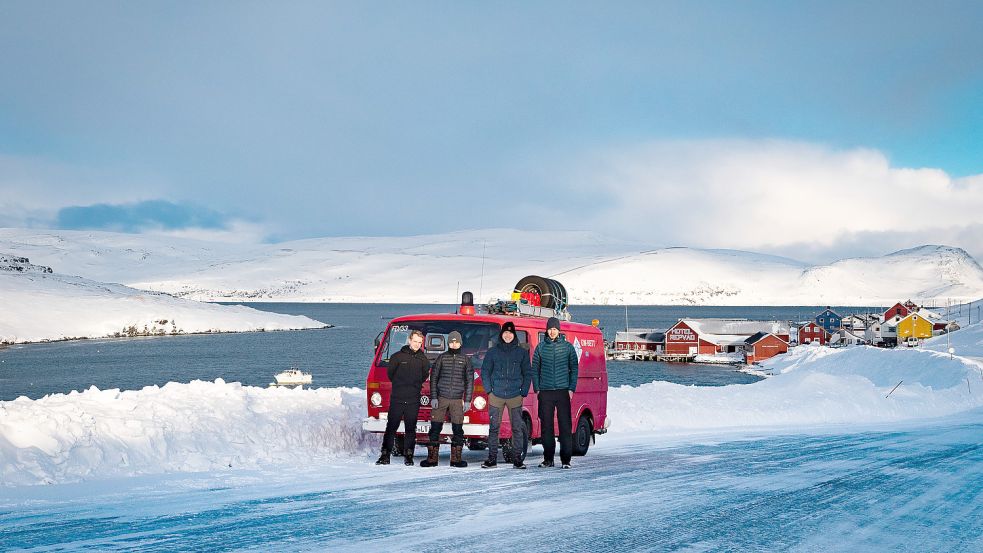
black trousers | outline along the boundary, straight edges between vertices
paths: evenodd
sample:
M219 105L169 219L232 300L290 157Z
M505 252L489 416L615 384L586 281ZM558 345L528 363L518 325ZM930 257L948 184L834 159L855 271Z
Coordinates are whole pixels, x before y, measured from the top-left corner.
M568 390L543 390L538 394L539 408L539 416L541 424L541 436L544 453L544 460L553 461L555 452L554 421L554 413L559 429L560 454L561 464L569 464L572 456L573 437L571 431L571 404Z
M416 441L416 426L418 418L419 408L419 401L407 403L392 402L389 407L386 430L383 439L382 449L386 451L392 451L397 430L400 422L403 421L405 429L403 455L413 455Z

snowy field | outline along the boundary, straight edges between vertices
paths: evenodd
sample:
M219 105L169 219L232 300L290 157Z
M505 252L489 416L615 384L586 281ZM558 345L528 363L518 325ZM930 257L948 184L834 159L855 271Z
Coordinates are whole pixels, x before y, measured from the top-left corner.
M566 286L573 304L683 305L890 305L909 298L919 303L942 305L946 300L969 301L983 296L983 270L974 258L959 248L927 245L872 258L843 259L827 265L812 265L791 259L743 251L684 248L653 248L653 244L618 240L591 232L488 229L415 236L318 238L270 244L230 244L169 237L106 232L0 229L0 254L19 255L53 268L57 272L205 301L279 301L361 303L455 303L458 291L471 290L479 301L507 296L520 278L531 273L556 278Z
M519 538L523 550L546 550L569 538L573 550L655 549L722 550L910 550L978 551L983 545L983 462L983 327L977 324L951 335L952 346L962 354L949 359L944 338L910 350L801 347L763 367L775 376L755 384L707 388L658 383L612 389L608 395L613 426L571 470L477 469L484 452L466 452L469 470L372 465L380 439L360 432L365 393L360 389L271 390L221 382L176 383L129 392L96 391L0 402L0 529L5 549L59 548L171 550L264 549L374 549L395 547L426 550ZM434 507L442 513L439 525L431 520Z
M118 284L98 282L75 276L68 275L9 256L0 255L0 297L2 301L0 312L0 343L20 343L81 338L98 338L125 335L157 335L214 332L235 332L324 328L326 324L304 316L284 315L245 307L210 304L132 288Z

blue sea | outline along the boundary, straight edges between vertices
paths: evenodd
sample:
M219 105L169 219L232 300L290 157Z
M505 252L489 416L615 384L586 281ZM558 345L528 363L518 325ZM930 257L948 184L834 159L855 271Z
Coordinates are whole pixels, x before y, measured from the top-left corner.
M35 399L46 395L90 388L130 390L170 382L222 379L255 386L265 386L282 370L294 366L313 374L315 387L362 386L374 351L374 339L391 318L408 314L454 311L455 305L280 303L249 303L250 307L280 313L304 315L335 326L318 330L105 339L19 345L0 349L0 400L11 400L21 396ZM698 386L715 386L753 383L759 378L736 371L735 367L634 361L609 361L609 385L637 385L658 380ZM826 308L817 306L781 307L631 306L627 307L627 324L631 327L668 328L680 318L730 317L763 320L809 320ZM625 306L575 306L570 309L575 321L588 323L597 318L607 340L626 325ZM836 308L839 313L864 312L866 308Z

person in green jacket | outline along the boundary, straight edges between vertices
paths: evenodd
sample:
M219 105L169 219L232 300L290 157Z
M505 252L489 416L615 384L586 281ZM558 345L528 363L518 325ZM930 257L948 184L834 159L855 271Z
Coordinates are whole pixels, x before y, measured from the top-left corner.
M560 335L560 321L552 316L547 323L547 334L545 339L536 346L532 362L532 375L534 391L538 394L539 412L544 459L539 467L553 467L555 450L554 425L554 413L559 428L560 456L562 467L566 469L570 468L573 444L571 417L571 399L576 389L579 363L577 353L573 346Z

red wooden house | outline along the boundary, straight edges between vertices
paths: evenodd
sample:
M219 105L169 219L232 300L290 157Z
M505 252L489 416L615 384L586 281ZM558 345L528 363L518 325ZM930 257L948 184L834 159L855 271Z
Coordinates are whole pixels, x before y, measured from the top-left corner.
M749 364L762 361L776 355L788 352L788 343L773 334L759 332L745 340L745 362Z
M831 335L826 329L814 322L810 322L799 327L798 332L798 344L804 344L817 342L821 345L828 345Z

